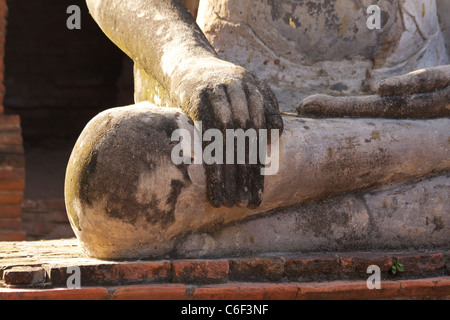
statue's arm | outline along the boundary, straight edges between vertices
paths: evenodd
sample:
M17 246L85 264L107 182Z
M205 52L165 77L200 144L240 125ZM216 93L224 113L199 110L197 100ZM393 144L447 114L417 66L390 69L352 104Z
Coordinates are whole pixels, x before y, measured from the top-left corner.
M108 37L144 70L151 75L166 89L170 88L176 69L183 65L189 65L193 60L202 57L217 57L216 53L198 26L182 0L129 0L125 1L115 0L86 0L91 15Z
M280 135L283 129L283 124L276 97L268 86L249 71L237 65L220 59L181 0L87 0L90 12L107 36L131 58L142 69L149 75L156 79L166 92L171 106L181 108L193 121L201 121L203 133L210 128L222 131L224 147L226 143L226 129L275 129ZM231 207L236 205L254 208L261 204L265 178L260 173L264 161L260 161L256 164L247 163L242 165L225 163L225 157L222 162L215 162L205 165L207 180L207 194L214 207L224 206Z

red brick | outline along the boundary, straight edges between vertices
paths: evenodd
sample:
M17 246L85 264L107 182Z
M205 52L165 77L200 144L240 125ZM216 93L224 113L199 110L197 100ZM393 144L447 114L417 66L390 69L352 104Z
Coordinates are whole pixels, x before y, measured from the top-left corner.
M50 222L34 221L30 222L25 220L23 220L23 226L25 230L28 230L29 235L40 235L40 236L48 234L55 229L56 226L55 223Z
M0 132L9 131L13 130L16 131L21 132L21 130L20 123L15 123L12 121L8 121L4 120L5 118L5 116L0 115ZM1 97L1 93L0 95Z
M184 300L186 293L186 286L182 284L154 284L152 285L142 285L126 286L114 288L110 288L111 294L108 299L117 300Z
M172 262L172 272L173 282L182 283L219 283L226 282L227 280L229 269L229 265L228 261L222 260L180 260Z
M66 209L65 204L65 200L63 199L44 199L46 200L42 200L42 206L46 208L48 210L64 210Z
M0 153L11 154L17 154L19 155L24 154L24 150L23 145L19 145L11 146L0 145ZM1 135L1 131L0 133Z
M229 262L230 267L229 274L229 281L235 281L241 280L248 281L279 281L283 276L285 260L279 257L257 257L254 258L231 259Z
M14 231L0 231L0 241L24 241L26 238L26 233L22 232Z
M307 283L301 284L299 294L297 298L300 300L352 300L375 299L387 299L399 296L400 284L399 282L391 281L381 281L381 289L375 289L371 290L367 288L366 281L331 281L333 282L311 283Z
M297 284L291 283L229 283L225 284L202 286L194 289L191 298L197 300L291 300L297 298L298 288Z
M443 269L445 266L445 258L443 253L429 253L425 254L402 255L398 256L398 261L404 265L405 272L419 273L423 273L430 272Z
M3 180L21 180L25 178L25 169L23 168L9 168L11 169L4 168L0 168L0 181Z
M446 276L448 277L441 277L437 278L436 289L437 290L441 291L441 290L447 294L450 295L450 277Z
M143 262L111 263L87 265L83 265L79 266L81 275L81 286L96 285L104 285L113 286L121 284L146 283L153 282L169 282L171 278L171 263L168 261L154 261L150 262ZM53 286L58 287L58 286L65 287L69 275L66 266L54 266L49 268L50 280Z
M0 210L6 205L21 205L21 204L23 200L23 193L19 192L0 192ZM0 217L3 216L1 210L0 212Z
M401 289L401 295L407 297L424 297L422 298L439 296L441 297L450 296L450 277L440 277L438 278L419 279L409 280L404 280L400 281Z
M391 269L392 265L392 257L387 254L383 253L372 253L358 252L356 253L349 253L339 254L340 262L340 272L343 278L354 277L359 278L366 277L367 272L367 268L372 265L380 267L381 272L387 272Z
M1 205L0 203L0 219L9 219L20 218L21 216L21 209L20 205L13 206L7 205Z
M21 127L19 124L15 124L1 123L0 121L0 132L5 139L9 137L20 137L21 135ZM0 95L1 97L1 92Z
M33 285L40 284L45 282L45 270L40 267L14 267L4 271L3 274L3 280L5 284L10 285Z
M5 115L0 117L0 129L2 125L20 125L20 117L17 115Z
M25 199L22 204L22 209L25 211L29 211L33 212L38 210L38 202L34 200L26 199Z
M339 269L340 268L339 259L336 254L324 254L316 255L310 254L312 255L298 256L289 256L286 258L284 270L284 276L291 280L302 281L316 279L321 277L334 278L339 278L340 274Z
M64 199L55 199L35 200L25 199L21 207L25 210L23 211L36 212L65 212L66 210L65 203Z
M21 135L19 134L6 134L2 132L0 135L0 145L9 146L11 146L22 145L23 141Z
M20 179L22 180L0 180L0 191L23 191L25 187L25 183L24 179Z
M23 155L19 154L5 154L1 153L0 156L0 167L2 167L23 168L25 165L25 159Z
M104 300L108 298L109 293L106 288L98 287L93 288L84 288L71 290L69 289L4 289L0 288L0 300Z
M21 229L22 224L22 220L20 218L10 219L1 219L0 217L0 230L13 230L17 231Z

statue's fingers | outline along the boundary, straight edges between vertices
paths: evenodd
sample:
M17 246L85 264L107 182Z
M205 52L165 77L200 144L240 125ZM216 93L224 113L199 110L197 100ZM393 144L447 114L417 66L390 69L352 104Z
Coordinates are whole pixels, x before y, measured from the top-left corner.
M208 140L206 133L207 130L212 129L218 129L222 134L227 126L232 126L232 117L225 91L223 85L209 90L205 93L206 103L204 110L202 112L204 140ZM207 194L210 201L213 206L218 208L224 205L225 200L224 191L225 193L224 177L225 173L223 152L220 154L216 154L220 149L207 150L209 144L214 142L204 141L203 150L203 160L205 164L207 183ZM218 143L223 145L224 141L219 141Z
M250 174L249 167L246 163L246 165L238 165L237 168L237 199L236 204L240 207L244 208L248 206L249 204L250 184L251 180L250 179Z
M237 204L241 207L246 207L249 205L252 179L250 177L252 171L250 166L253 164L257 164L258 158L258 139L259 129L265 128L264 105L264 100L262 95L256 86L246 80L242 87L246 97L249 119L247 125L243 128L245 132L244 139L239 140L245 144L236 147L236 153L239 155L237 165Z
M248 108L249 117L251 125L254 129L259 129L266 128L266 123L264 105L264 96L255 85L249 84L244 84L244 89L246 96Z
M213 164L211 165L205 165L206 176L207 182L207 196L213 207L220 208L223 204L223 165Z
M233 122L235 128L243 128L247 126L250 119L249 111L246 94L243 88L243 84L240 80L232 83L227 86L227 90L228 98L230 103L233 116Z
M279 109L279 105L276 96L273 92L268 85L261 81L258 81L258 89L262 94L264 98L264 112L266 127L270 132L271 129L275 129L279 130L280 136L284 127L283 121Z
M320 116L326 114L325 110L328 108L333 108L336 102L335 98L327 95L321 94L315 94L307 97L301 101L297 107L297 112L299 116Z
M385 79L380 82L377 87L377 93L384 96L389 95L394 95L413 94L427 92L437 90L446 87L450 85L450 65L445 65L424 69L420 69L401 76L397 76Z
M300 116L325 117L358 117L375 118L418 119L448 117L450 113L449 103L450 86L436 91L408 95L382 96L378 95L337 97L320 94L313 95L306 98L298 106L297 111Z
M250 188L249 193L249 199L248 208L254 209L260 206L262 201L264 189L264 177L261 173L262 164L250 165L249 184Z
M249 184L247 163L248 155L248 150L246 146L245 139L235 139L235 135L244 133L235 131L241 129L245 132L251 125L250 112L247 99L247 95L245 91L245 84L241 81L236 81L227 86L227 92L233 116L234 134L227 138L227 159L225 180L226 198L227 205L230 206L237 204L242 205L248 201L248 194ZM235 145L233 150L228 146ZM232 165L229 160L234 160Z
M215 185L218 189L217 191L211 190L212 193L221 193L222 205L229 207L235 206L236 200L236 176L237 174L235 165L226 162L231 159L227 159L228 150L227 145L231 145L227 140L227 129L233 129L234 125L233 112L229 97L228 89L224 86L218 86L209 92L209 99L212 111L215 118L215 129L220 130L223 137L223 141L221 141L223 147L222 151L224 151L221 157L221 163L217 165L218 167L217 172L214 172L218 175L214 179L221 182L221 186ZM234 149L233 147L232 155L234 156Z

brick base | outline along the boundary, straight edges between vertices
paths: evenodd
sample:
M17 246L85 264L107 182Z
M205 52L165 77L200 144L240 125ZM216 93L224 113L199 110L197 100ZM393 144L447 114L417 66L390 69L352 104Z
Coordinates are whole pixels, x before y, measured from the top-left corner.
M381 289L368 290L365 281L345 281L302 283L232 283L191 287L183 284L157 284L111 287L89 287L78 289L22 289L0 288L0 300L360 300L383 299L437 299L448 300L450 296L450 277L441 277L416 280L390 281L383 283Z
M0 242L0 299L162 299L215 300L295 299L450 299L450 251L420 252L362 252L297 254L221 259L194 259L151 261L103 261L84 257L76 239L64 240L25 242ZM372 264L380 267L381 289L369 289L366 282L370 275L366 271ZM68 280L72 273L68 273L68 267L79 267L81 289L73 290L66 289ZM394 256L403 264L404 271L395 275L391 272Z

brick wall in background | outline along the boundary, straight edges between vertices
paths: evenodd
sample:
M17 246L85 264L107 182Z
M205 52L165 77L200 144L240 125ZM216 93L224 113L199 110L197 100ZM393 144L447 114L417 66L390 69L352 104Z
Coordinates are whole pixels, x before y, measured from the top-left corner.
M99 112L118 105L117 99L121 89L118 85L125 54L108 39L89 14L85 0L9 0L8 29L5 60L5 85L7 90L5 100L5 111L20 115L24 139L26 144L40 145L44 144L52 146L55 140L68 139L72 140L77 137L88 121ZM69 5L78 5L81 11L81 30L69 30L66 25L69 16L66 12ZM127 94L129 103L133 102L132 86Z
M75 236L69 223L65 207L64 199L46 199L44 200L23 200L22 209L23 229L27 231L27 235L26 240L32 241L39 240L70 238L75 237Z
M98 113L108 108L133 103L133 65L130 59L105 36L89 14L85 0L8 0L8 31L5 50L5 68L4 82L6 87L5 110L6 114L16 114L20 117L25 153L25 188L22 206L22 227L26 232L26 240L52 239L74 237L65 210L63 193L65 169L74 142L88 121ZM69 5L78 5L81 10L81 30L69 30L65 25L69 16L66 12Z
M4 115L4 111L3 102L5 94L4 77L4 48L5 44L7 9L6 0L0 0L0 241L18 241L25 240L25 234L22 230L21 205L23 198L25 174L25 165L23 144L19 116L15 115Z

